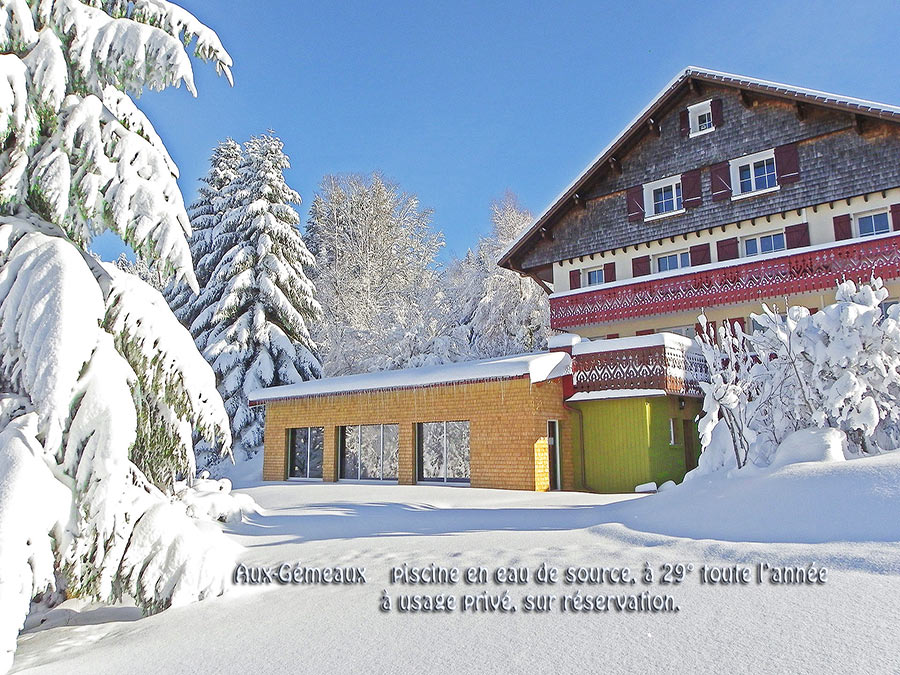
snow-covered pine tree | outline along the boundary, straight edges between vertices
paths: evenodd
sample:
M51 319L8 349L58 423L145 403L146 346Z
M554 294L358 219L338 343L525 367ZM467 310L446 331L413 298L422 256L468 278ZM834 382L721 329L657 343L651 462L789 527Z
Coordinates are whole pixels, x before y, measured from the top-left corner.
M468 357L473 358L487 358L517 353L538 351L544 349L549 335L549 302L546 294L533 280L499 267L497 261L503 252L533 220L529 211L520 208L514 194L508 192L501 201L492 204L492 229L489 235L481 238L475 251L469 251L463 259L454 262L445 274L449 309L454 315L458 324L466 329L468 336Z
M129 94L183 84L195 94L188 44L194 41L194 53L230 78L231 60L215 33L178 6L164 0L40 0L13 0L0 4L0 215L0 652L0 673L10 666L17 636L32 601L74 596L110 599L128 592L147 612L223 591L231 554L221 531L201 531L179 503L162 493L175 471L193 471L192 430L227 448L231 445L228 420L211 371L158 292L133 275L96 260L87 251L92 237L108 229L114 231L146 262L196 287L186 238L190 228L177 183L177 169L157 133Z
M200 179L202 183L197 200L188 208L192 230L189 245L199 289L205 287L224 252L228 250L234 241L226 242L224 236L214 237L215 228L221 223L225 202L224 190L236 176L243 156L240 144L229 138L217 144L210 158L210 168L206 176ZM200 313L207 308L200 303L199 296L187 283L169 283L163 293L169 305L183 325L190 327Z
M300 203L300 196L286 184L283 171L290 166L280 140L271 134L253 138L245 144L244 157L236 176L225 189L226 204L221 222L215 228L216 241L236 241L223 255L198 298L198 304L211 308L200 315L192 326L195 338L205 346L204 354L217 374L218 385L231 421L233 448L238 459L248 459L260 451L263 443L264 422L263 411L250 409L247 394L260 388L294 383L320 377L321 367L308 329L321 321L322 312L307 272L316 264L299 233L299 215L290 205ZM211 318L207 330L206 314Z
M121 270L137 276L143 281L159 291L163 291L166 286L165 282L159 269L150 266L144 260L140 259L131 260L125 253L121 253L119 257L115 262L116 267Z
M443 243L443 236L430 228L431 210L421 210L417 196L406 194L376 173L369 176L351 175L325 177L310 209L305 239L317 262L313 277L320 301L328 310L323 322L315 330L313 336L320 348L326 375L338 375L419 365L435 360L431 352L441 333L431 319L436 284L435 257Z

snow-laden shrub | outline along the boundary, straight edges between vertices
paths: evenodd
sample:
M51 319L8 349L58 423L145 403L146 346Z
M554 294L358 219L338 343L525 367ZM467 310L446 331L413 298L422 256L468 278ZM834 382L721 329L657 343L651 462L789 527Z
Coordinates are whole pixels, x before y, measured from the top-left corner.
M832 428L846 437L846 455L871 454L900 447L900 409L896 405L900 390L900 307L893 305L885 315L881 307L888 294L879 278L862 285L847 280L838 285L835 302L812 315L806 307L790 307L783 316L764 305L762 314L751 316L759 328L749 336L737 324L720 326L715 335L708 328L697 339L709 366L712 381L704 384L704 416L700 422L702 452L696 475L752 465L759 468L782 463L779 454L792 452L785 443L790 434L806 428Z
M193 518L188 515L190 506L180 501L156 501L145 511L134 527L117 577L118 593L128 593L147 612L159 611L170 606L178 606L223 593L240 549L239 545L226 538L214 523Z
M229 423L211 371L158 292L135 276L99 262L87 249L92 238L108 229L118 234L146 264L197 289L186 239L191 230L177 183L178 171L157 133L129 94L183 84L194 93L191 61L185 47L195 40L194 53L230 77L231 60L214 33L181 8L164 0L12 0L0 4L0 40L8 53L0 54L0 668L9 667L16 638L33 598L48 602L65 595L110 600L130 592L146 612L221 590L231 546L213 523L200 524L159 488L170 486L174 474L193 472L193 431L229 450ZM205 557L216 561L200 574L186 560Z
M187 482L175 482L175 496L185 505L187 514L195 518L208 519L223 522L236 522L241 520L244 515L254 513L259 513L259 508L255 501L249 495L232 492L232 485L230 480L226 478L215 480L208 478L208 472L204 471L199 478L193 481L189 486Z

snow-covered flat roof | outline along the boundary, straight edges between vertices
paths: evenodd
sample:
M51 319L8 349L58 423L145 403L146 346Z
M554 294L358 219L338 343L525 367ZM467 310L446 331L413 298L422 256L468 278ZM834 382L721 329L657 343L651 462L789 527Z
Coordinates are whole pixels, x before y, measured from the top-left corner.
M564 352L542 352L489 359L407 369L327 378L254 391L249 394L251 405L273 400L359 392L374 390L397 389L487 380L509 379L526 376L534 383L560 377L571 371L571 357Z

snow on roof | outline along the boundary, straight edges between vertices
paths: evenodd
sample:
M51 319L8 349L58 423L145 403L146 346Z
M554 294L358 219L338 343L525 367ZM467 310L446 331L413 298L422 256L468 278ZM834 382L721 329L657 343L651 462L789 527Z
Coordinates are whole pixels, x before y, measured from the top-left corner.
M251 405L274 400L359 392L363 391L408 388L475 381L508 379L526 376L534 383L560 377L571 371L571 357L564 352L543 352L432 366L326 378L254 391L249 394Z
M677 334L666 332L661 332L648 335L603 339L585 340L573 346L572 353L575 355L659 346L679 347L685 349L691 349L694 345L694 340Z
M563 333L563 334L552 336L548 339L548 349L555 349L567 347L571 347L583 340L580 335L569 333Z
M615 390L607 390L599 391L579 392L566 399L567 402L575 402L640 397L648 397L665 396L667 391L660 389L619 389Z
M543 212L510 243L498 258L498 264L502 264L519 245L532 234L538 225L543 222L598 165L624 140L641 124L644 118L676 89L690 78L695 77L736 87L747 87L777 96L784 96L806 100L814 104L853 109L860 113L900 120L900 107L883 103L806 88L694 66L688 66L674 77L660 91L596 156L574 180L545 208Z

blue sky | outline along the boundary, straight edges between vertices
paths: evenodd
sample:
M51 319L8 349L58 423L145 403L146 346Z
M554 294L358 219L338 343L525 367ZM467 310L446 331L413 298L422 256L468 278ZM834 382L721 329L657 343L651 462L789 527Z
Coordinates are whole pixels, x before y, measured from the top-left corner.
M180 184L187 203L196 195L197 179L206 172L209 153L218 140L230 136L240 141L271 128L282 138L292 162L287 181L304 197L299 211L304 219L319 181L327 173L381 171L434 210L433 225L445 233L447 245L443 257L463 254L489 227L489 206L509 188L537 215L682 67L696 65L900 105L900 63L896 48L896 28L900 23L900 4L895 0L871 2L504 2L350 1L306 2L266 0L181 0L181 4L216 30L235 61L233 89L207 65L196 64L197 99L183 89L145 93L138 103L154 123L181 171ZM106 259L117 257L122 245L105 235L93 246Z

